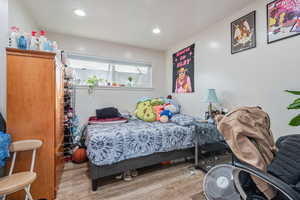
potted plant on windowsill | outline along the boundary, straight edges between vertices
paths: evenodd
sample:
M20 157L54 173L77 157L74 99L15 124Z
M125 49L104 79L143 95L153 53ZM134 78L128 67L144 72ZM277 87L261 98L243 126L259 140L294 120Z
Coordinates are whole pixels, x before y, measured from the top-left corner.
M133 79L130 75L128 78L129 84L128 85L129 87L133 87Z
M93 93L96 86L98 86L99 80L97 77L98 76L93 75L95 76L90 77L87 81L87 84L89 88L88 91L89 94L92 94Z
M293 103L288 106L289 111L290 110L295 109L300 109L300 98L299 96L299 98L295 99ZM300 114L297 115L297 116L292 119L289 123L289 125L294 126L300 126ZM300 92L300 91L294 91L286 90L286 92L296 95L299 95L300 96Z

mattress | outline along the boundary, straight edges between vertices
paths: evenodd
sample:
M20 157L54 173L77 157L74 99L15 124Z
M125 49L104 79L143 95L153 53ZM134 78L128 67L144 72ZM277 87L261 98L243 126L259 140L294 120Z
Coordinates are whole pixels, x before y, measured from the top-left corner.
M125 160L149 155L160 152L166 152L194 147L195 125L186 126L182 126L172 122L168 123L154 122L150 123L139 120L130 120L128 123L104 125L88 125L87 130L86 144L87 148L87 154L90 161L95 165L100 166L113 164Z

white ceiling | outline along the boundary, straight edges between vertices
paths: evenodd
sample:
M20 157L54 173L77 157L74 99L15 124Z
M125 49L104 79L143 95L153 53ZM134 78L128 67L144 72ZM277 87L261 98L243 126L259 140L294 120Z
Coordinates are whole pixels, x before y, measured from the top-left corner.
M110 41L155 49L165 50L194 35L199 31L237 10L247 5L251 0L25 0L24 2L27 6L39 27L48 29L48 31L74 35L95 39ZM81 8L86 11L87 16L82 18L75 16L72 11L76 8ZM161 28L161 35L154 35L151 30L156 27Z

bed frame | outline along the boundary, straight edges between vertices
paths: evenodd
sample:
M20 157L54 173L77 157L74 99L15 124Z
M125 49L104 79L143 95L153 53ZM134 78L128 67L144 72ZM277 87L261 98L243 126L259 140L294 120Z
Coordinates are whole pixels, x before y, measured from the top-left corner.
M99 179L104 177L121 173L128 170L137 169L141 168L158 164L162 162L164 162L181 158L186 158L192 156L194 156L194 148L190 148L188 149L171 151L171 152L156 153L148 156L141 157L130 159L116 163L111 165L97 166L89 162L90 171L90 175L92 183L92 190L95 191L98 189L98 181Z

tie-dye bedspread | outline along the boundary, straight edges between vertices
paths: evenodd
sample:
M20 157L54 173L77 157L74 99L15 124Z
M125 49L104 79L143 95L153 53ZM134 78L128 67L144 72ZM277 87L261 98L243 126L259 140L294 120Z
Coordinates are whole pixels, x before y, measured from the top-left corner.
M127 123L108 125L89 125L87 129L87 135L86 142L88 158L94 164L98 166L108 165L132 158L140 157L150 155L157 152L167 152L175 150L190 148L194 146L195 126L183 126L173 123L164 123L156 122L150 123L138 120L131 120Z

